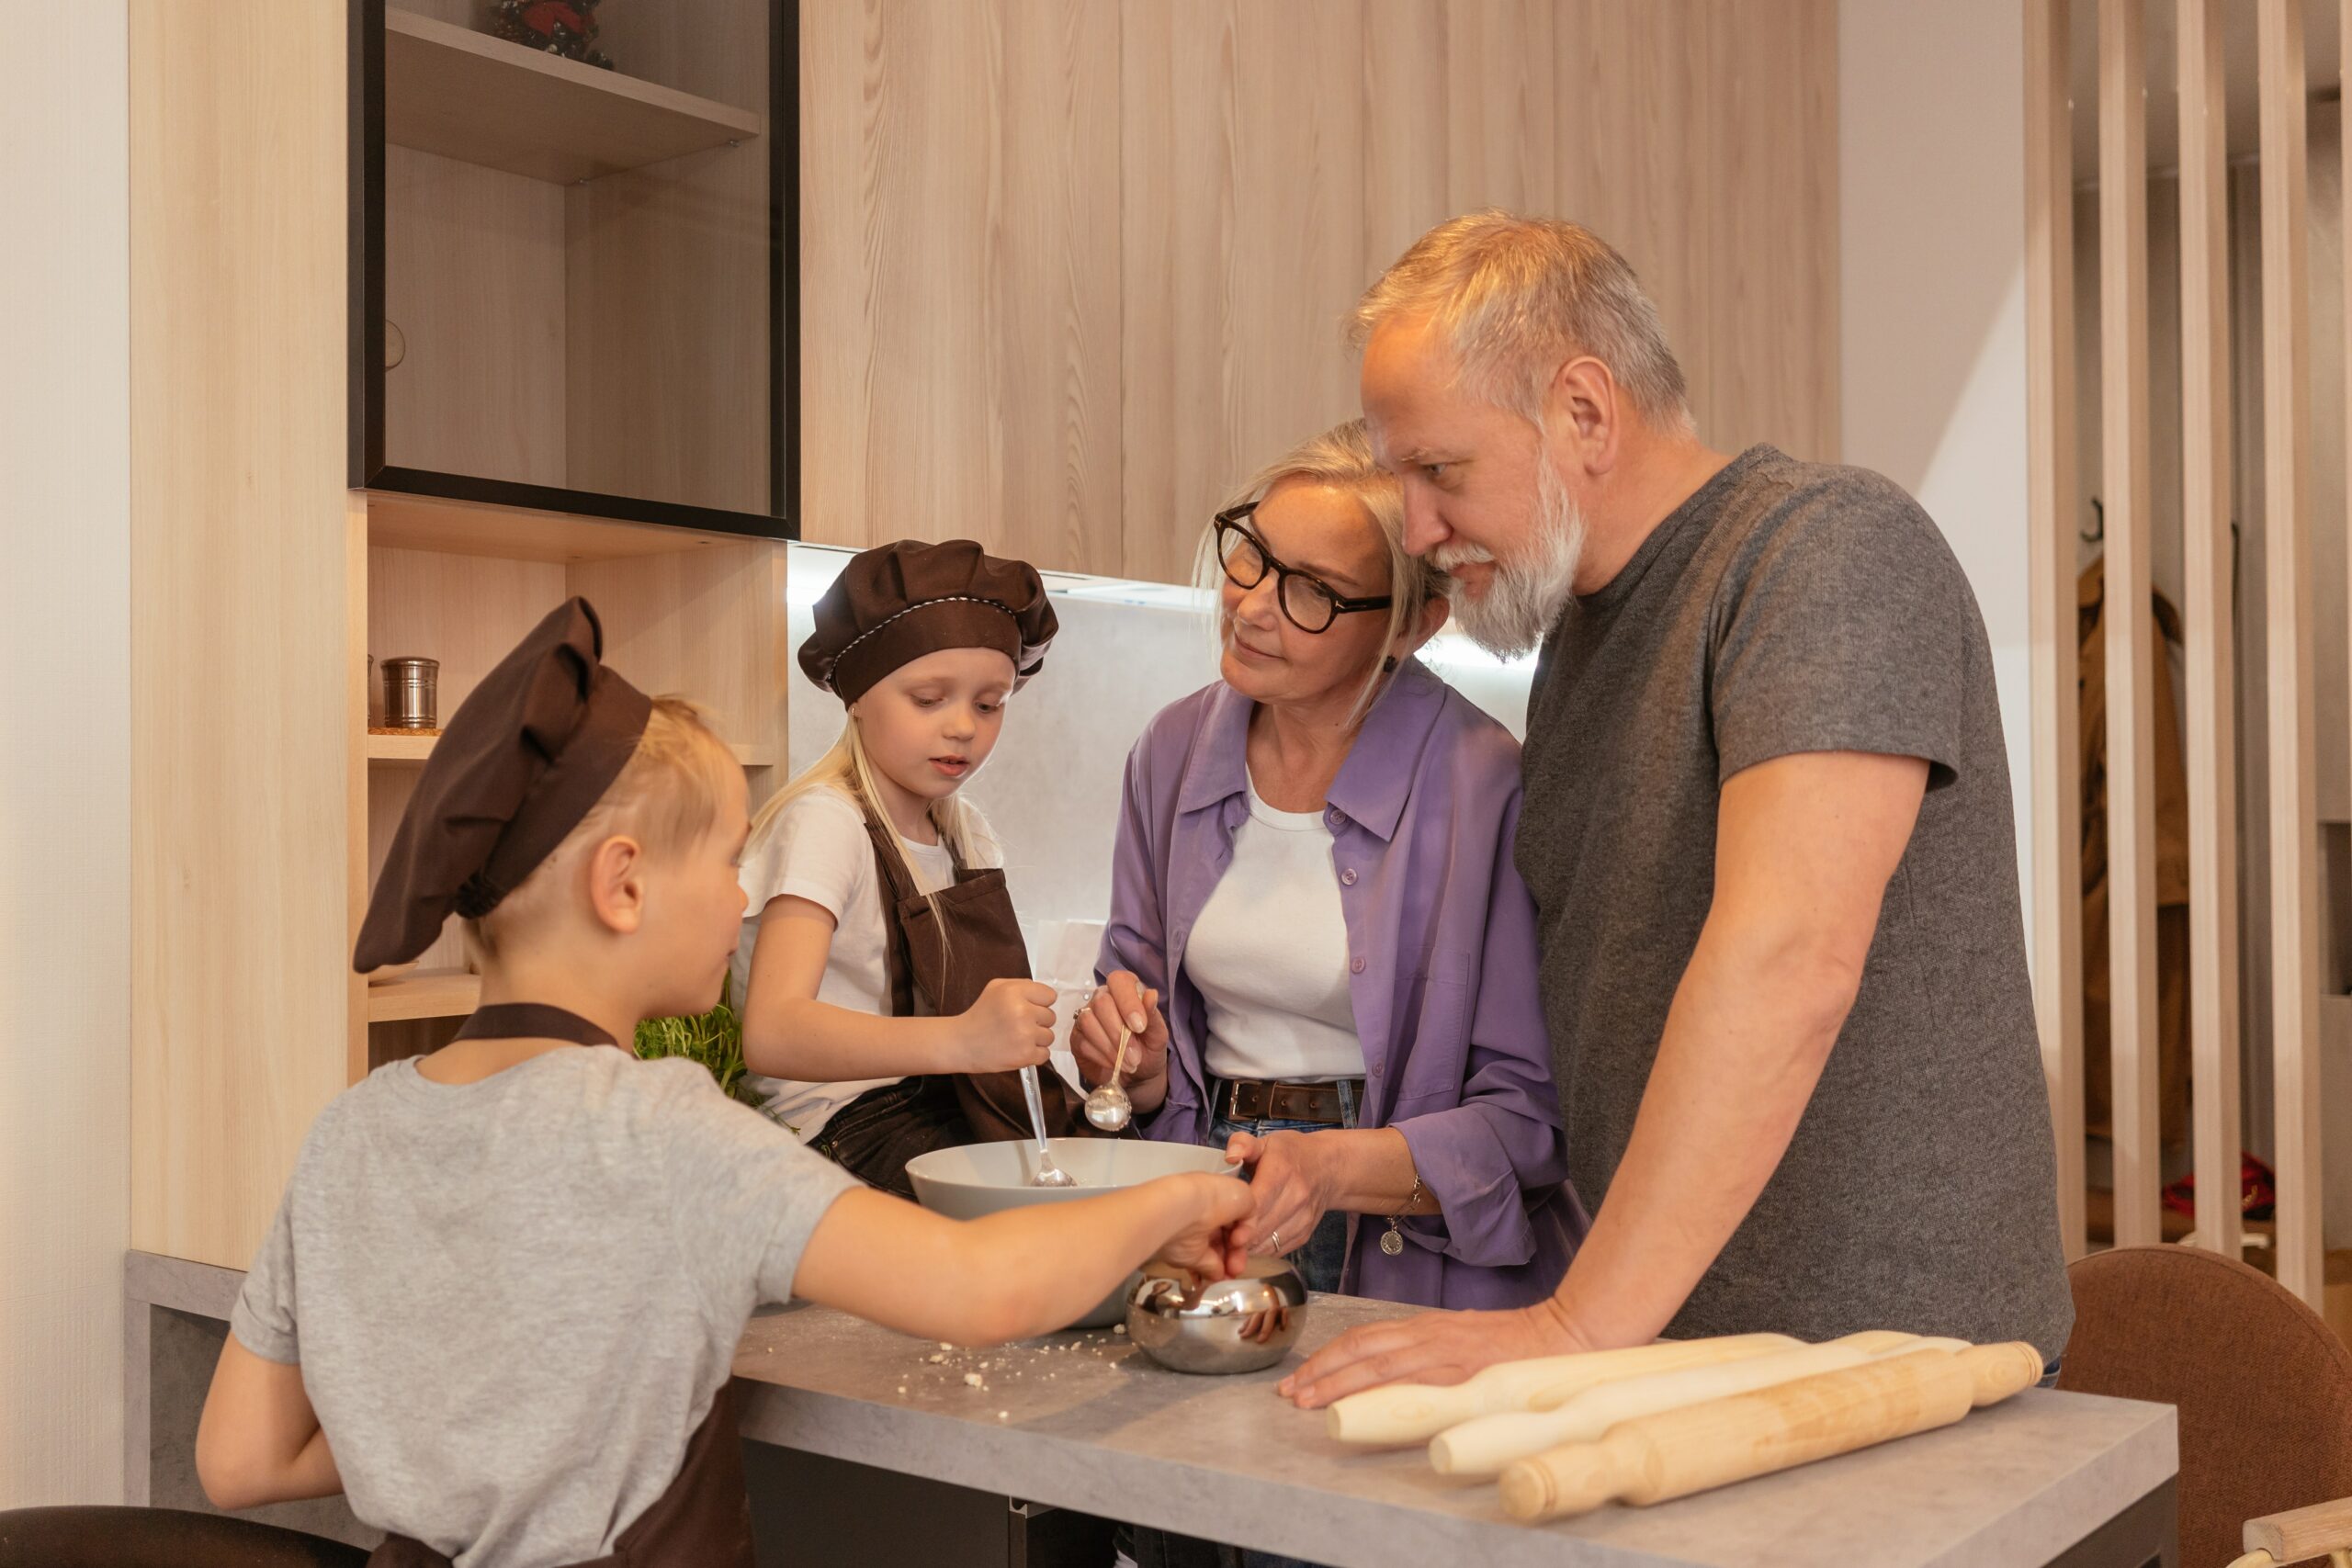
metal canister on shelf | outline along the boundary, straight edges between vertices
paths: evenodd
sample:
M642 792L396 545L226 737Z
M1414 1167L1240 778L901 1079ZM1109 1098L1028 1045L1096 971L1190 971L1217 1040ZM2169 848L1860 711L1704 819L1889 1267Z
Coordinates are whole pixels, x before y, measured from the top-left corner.
M384 727L390 728L437 729L437 660L430 658L412 657L384 660Z

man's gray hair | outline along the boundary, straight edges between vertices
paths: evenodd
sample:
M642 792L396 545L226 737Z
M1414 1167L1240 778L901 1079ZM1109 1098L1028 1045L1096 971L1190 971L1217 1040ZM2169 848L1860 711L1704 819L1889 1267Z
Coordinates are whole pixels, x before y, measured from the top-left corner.
M1427 318L1451 344L1467 390L1542 425L1548 387L1560 364L1582 355L1605 364L1634 406L1650 423L1688 432L1693 427L1684 377L1666 337L1657 309L1623 257L1589 230L1566 220L1527 218L1491 209L1451 219L1422 236L1363 294L1354 311L1350 341L1360 349L1378 327L1398 318Z

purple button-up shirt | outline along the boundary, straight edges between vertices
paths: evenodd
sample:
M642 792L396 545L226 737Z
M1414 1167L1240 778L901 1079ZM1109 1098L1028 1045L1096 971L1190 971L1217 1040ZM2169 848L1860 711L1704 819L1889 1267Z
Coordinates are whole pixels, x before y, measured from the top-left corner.
M1567 1187L1561 1116L1540 1003L1533 906L1510 853L1521 804L1519 747L1507 731L1417 661L1408 662L1374 704L1329 791L1327 816L1349 948L1350 993L1367 1071L1359 1126L1397 1128L1442 1213L1406 1219L1403 1252L1392 1258L1373 1244L1387 1222L1365 1215L1353 1226L1344 1291L1433 1307L1489 1308L1526 1304L1554 1290L1584 1229L1584 1214ZM1168 1100L1144 1130L1157 1140L1207 1143L1213 1118L1204 1073L1205 1001L1183 968L1188 936L1232 858L1234 835L1248 813L1245 743L1253 702L1220 682L1168 706L1148 727L1127 762L1110 916L1097 966L1102 975L1125 968L1161 993L1171 1032Z

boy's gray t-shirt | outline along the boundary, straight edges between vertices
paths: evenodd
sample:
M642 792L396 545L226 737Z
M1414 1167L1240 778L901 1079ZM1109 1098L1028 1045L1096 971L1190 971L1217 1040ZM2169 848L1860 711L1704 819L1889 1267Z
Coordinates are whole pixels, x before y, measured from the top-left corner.
M1908 847L1889 884L1856 1000L1780 1168L1668 1331L1677 1337L1777 1330L1812 1340L1873 1327L2034 1344L2050 1359L2062 1351L2073 1322L2057 1221L2052 1136L2026 964L2009 779L1989 647L1970 584L1931 519L1893 482L1865 470L1804 464L1761 446L1738 457L1657 528L1612 582L1571 604L1546 641L1531 696L1517 863L1539 906L1543 990L1577 1191L1597 1209L1626 1148L1672 1000L1710 909L1721 784L1744 768L1786 754L1840 750L1921 757L1930 763L1928 789Z
M446 1086L423 1077L412 1059L385 1066L331 1102L316 1122L232 1314L232 1331L258 1357L298 1363L356 1516L368 1524L418 1538L469 1568L597 1558L675 1477L688 1438L726 1380L745 1322L756 1303L788 1298L801 1251L825 1211L855 1180L765 1118L723 1096L705 1068L686 1061L643 1062L613 1047L568 1048L533 1058L474 1084Z

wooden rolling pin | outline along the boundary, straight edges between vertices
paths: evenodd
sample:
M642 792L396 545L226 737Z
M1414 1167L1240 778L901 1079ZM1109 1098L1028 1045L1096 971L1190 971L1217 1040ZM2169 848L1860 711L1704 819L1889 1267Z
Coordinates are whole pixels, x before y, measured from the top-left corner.
M1505 1510L1514 1520L1535 1522L1584 1512L1613 1499L1648 1506L1955 1423L1975 1406L1992 1404L2034 1384L2041 1375L2041 1359L2032 1346L2018 1342L1975 1348L1955 1354L1938 1349L1909 1352L1764 1389L1622 1422L1597 1442L1573 1443L1510 1464L1501 1474L1500 1492Z
M1476 1417L1503 1412L1548 1410L1586 1389L1613 1380L1729 1361L1799 1347L1801 1341L1778 1334L1748 1334L1498 1363L1453 1386L1399 1383L1364 1391L1336 1401L1327 1414L1327 1431L1335 1440L1361 1446L1398 1446L1425 1442L1443 1430Z
M1568 1443L1596 1441L1619 1422L1857 1365L1890 1353L1932 1347L1951 1353L1970 1348L1962 1340L1926 1340L1905 1332L1870 1331L1823 1343L1720 1363L1612 1381L1587 1389L1548 1411L1507 1413L1481 1417L1453 1427L1432 1438L1430 1451L1433 1469L1440 1474L1493 1476L1513 1461Z

